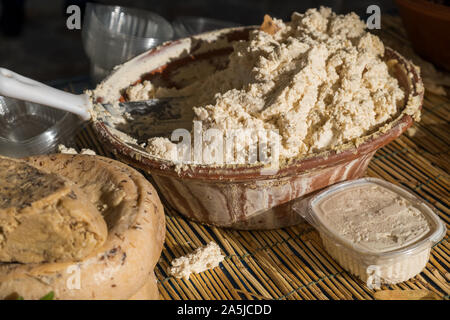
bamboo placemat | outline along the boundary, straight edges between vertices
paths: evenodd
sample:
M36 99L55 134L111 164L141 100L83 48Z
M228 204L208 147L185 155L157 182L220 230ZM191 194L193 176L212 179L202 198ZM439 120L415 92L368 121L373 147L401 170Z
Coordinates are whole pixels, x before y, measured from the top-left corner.
M238 231L206 226L188 220L177 213L165 203L167 228L166 240L162 255L155 270L161 299L374 299L374 292L358 279L341 268L323 249L318 233L306 223L287 228L268 231ZM449 230L449 151L450 139L449 130L450 98L426 92L421 122L414 124L413 129L377 152L369 166L366 176L377 177L405 187L435 207ZM449 299L450 291L450 245L446 237L432 249L429 262L423 272L411 280L397 285L383 286L382 289L429 289L444 299ZM210 241L217 242L226 256L225 260L215 269L192 275L188 281L168 276L167 269L173 259L191 252ZM76 138L76 148L92 148L99 154L114 158L112 154L106 152L96 138L91 128L87 126ZM381 37L391 37L402 46L410 45L397 19L390 20L384 19L381 32ZM75 86L84 85L75 82L66 86L69 90L78 91Z

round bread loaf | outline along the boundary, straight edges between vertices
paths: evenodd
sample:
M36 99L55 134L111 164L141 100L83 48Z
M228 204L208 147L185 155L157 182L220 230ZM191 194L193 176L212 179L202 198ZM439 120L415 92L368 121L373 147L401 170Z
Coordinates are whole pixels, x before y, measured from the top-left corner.
M157 281L154 272L151 272L147 281L141 289L128 300L158 300L160 299L159 295L159 291L157 285Z
M105 221L95 205L88 200L82 191L71 182L57 174L44 172L22 161L15 159L0 157L0 262L36 263L72 261L78 261L104 244L107 236L107 227Z
M0 298L4 299L13 295L18 295L28 299L38 299L53 290L55 299L129 299L141 289L153 270L161 254L165 233L165 223L163 207L153 186L137 171L117 161L97 156L60 154L47 156L37 156L24 159L30 164L44 171L56 173L74 182L87 196L90 202L96 205L102 213L108 227L108 237L103 245L78 262L20 264L14 263L0 264Z

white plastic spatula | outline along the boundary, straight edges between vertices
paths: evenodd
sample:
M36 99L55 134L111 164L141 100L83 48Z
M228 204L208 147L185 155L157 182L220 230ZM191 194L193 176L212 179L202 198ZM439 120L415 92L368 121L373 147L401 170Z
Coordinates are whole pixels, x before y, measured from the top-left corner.
M92 103L86 94L74 94L53 88L37 81L27 78L5 68L0 68L0 95L36 103L52 107L78 115L82 120L91 120ZM172 108L172 101L180 98L165 98L163 99L152 99L144 101L127 102L119 103L120 109L120 113L126 112L132 114L144 115L151 112L158 112ZM113 114L117 114L118 110L112 107L111 104L102 104L106 110Z
M45 105L73 113L77 115L84 120L89 120L91 116L90 110L92 109L92 105L87 95L83 94L77 95L53 88L37 81L27 78L5 68L0 68L0 95L36 103Z

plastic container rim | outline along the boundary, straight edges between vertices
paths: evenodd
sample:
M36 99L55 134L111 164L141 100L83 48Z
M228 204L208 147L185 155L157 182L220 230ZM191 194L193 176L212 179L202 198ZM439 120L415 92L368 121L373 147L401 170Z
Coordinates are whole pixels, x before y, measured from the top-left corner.
M364 256L384 260L388 260L396 258L402 255L410 255L421 251L421 250L430 248L444 237L446 233L446 227L435 212L435 210L407 189L377 178L365 178L341 182L331 186L323 190L311 197L308 201L306 213L297 208L297 203L292 208L307 221L315 227L319 233L323 233L330 238L334 240L340 245L347 249ZM377 184L387 188L403 196L414 203L419 210L424 214L432 225L432 230L425 236L422 239L400 248L384 252L376 252L365 249L346 239L327 228L316 216L316 212L313 208L316 203L335 192L341 191L353 186L366 183Z

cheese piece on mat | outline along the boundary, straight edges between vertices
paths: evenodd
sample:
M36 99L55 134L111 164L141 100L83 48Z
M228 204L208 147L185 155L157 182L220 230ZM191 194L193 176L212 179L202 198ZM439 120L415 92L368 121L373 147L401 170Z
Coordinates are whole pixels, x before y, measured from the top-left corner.
M177 258L172 261L172 267L168 271L171 275L177 278L183 278L188 281L191 273L200 273L205 271L216 267L222 262L225 257L221 252L220 248L215 242L211 242L207 245L202 247L197 248L194 252L185 256Z
M21 161L0 157L0 262L14 262L29 263L67 261L75 261L79 260L103 244L107 236L107 228L106 223L97 208L88 200L86 195L72 183L56 174L42 171Z

